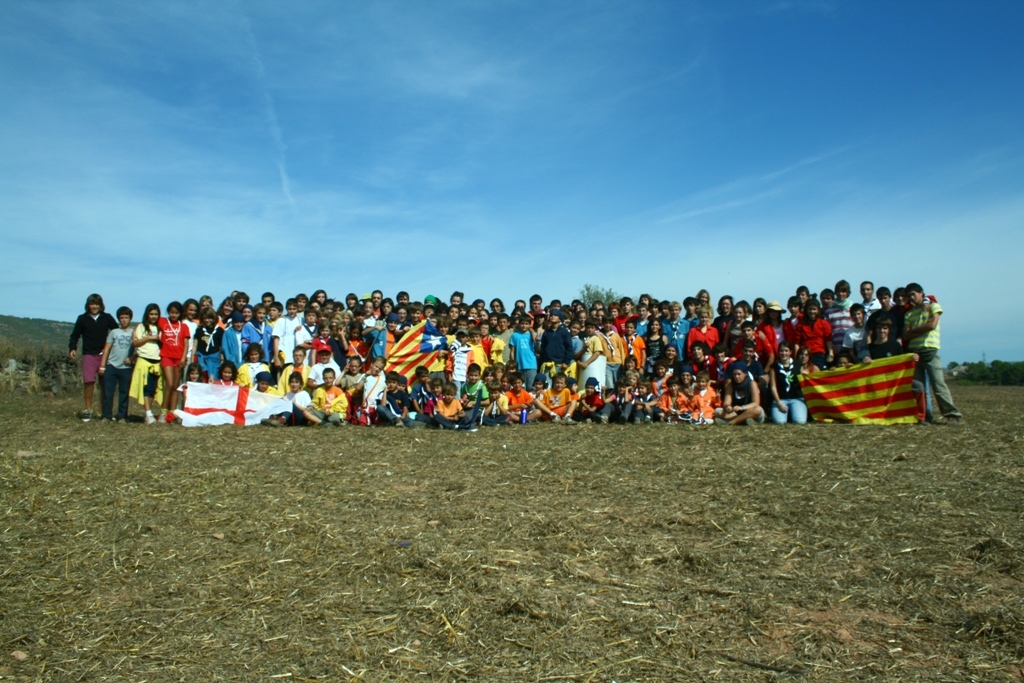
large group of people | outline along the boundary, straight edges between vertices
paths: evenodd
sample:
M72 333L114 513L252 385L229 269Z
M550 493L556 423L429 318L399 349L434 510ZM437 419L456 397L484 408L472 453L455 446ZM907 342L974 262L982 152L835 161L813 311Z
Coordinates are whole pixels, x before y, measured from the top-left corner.
M784 303L757 297L751 302L720 296L714 308L707 289L681 301L659 300L648 295L605 302L544 300L536 294L507 308L501 299L466 301L462 292L454 292L446 303L431 294L413 302L405 291L389 299L380 291L332 300L324 290L280 300L269 291L253 302L245 292L234 292L217 304L209 296L146 306L139 323L126 305L109 314L99 293L90 295L70 337L69 354L76 360L80 341L85 406L80 418L92 420L94 386L103 382L101 420L123 421L128 417L130 396L143 405L145 422L174 421L175 410L185 404L190 383L234 384L287 399L291 407L262 421L269 426L385 425L473 430L479 427L540 422L653 423L752 425L765 422L803 424L809 419L798 378L804 375L908 353L914 354L920 423L929 424L930 406L925 389L934 395L941 413L934 420L953 424L962 418L943 379L939 350L941 305L915 282L892 290L862 281L859 301L853 301L848 281L815 293L801 285ZM417 335L424 362L395 368L394 359L407 335Z

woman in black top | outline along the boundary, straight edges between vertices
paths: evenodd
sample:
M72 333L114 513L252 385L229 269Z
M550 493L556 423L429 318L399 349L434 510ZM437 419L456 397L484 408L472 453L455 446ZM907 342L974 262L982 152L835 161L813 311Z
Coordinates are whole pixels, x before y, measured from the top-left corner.
M82 340L82 373L84 388L84 409L79 416L83 421L89 421L92 417L91 409L94 390L104 348L109 332L118 327L117 321L105 309L102 297L95 293L87 297L84 313L77 318L69 341L69 356L72 361L78 360L77 351L79 340Z

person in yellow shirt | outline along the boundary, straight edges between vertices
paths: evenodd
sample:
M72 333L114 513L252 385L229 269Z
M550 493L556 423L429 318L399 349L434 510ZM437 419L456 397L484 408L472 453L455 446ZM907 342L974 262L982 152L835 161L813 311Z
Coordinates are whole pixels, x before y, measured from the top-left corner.
M318 387L312 398L313 409L311 413L321 420L321 425L328 425L341 426L346 424L345 419L348 413L348 397L341 388L334 385L335 373L332 368L324 368L323 373L323 384Z
M473 326L468 329L468 344L472 352L473 362L480 366L481 372L487 369L491 361L483 345L483 333L479 326Z
M258 343L254 343L249 345L246 351L246 362L243 362L238 369L236 383L243 387L252 388L255 386L255 378L257 374L264 371L269 372L269 367L264 361L264 353L262 345Z

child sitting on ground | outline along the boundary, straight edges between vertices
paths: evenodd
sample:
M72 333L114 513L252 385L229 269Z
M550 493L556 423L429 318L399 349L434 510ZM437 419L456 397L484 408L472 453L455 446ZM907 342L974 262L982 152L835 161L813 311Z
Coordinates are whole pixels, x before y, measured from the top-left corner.
M651 381L647 379L641 379L638 383L636 392L634 394L634 413L636 422L642 422L648 424L652 423L660 414L660 408L658 408L658 396L654 393Z
M679 378L672 376L667 383L667 391L659 399L660 418L667 423L690 422L690 406L688 398L681 390L681 382Z
M321 421L313 412L312 398L305 389L305 380L300 372L292 372L288 377L287 383L289 391L282 397L292 403L292 412L278 414L262 420L261 424L272 427L289 426L303 426L307 424L319 425Z
M482 421L482 426L497 426L507 424L511 421L512 416L510 414L508 397L502 393L500 384L497 381L487 384L486 388L490 398L488 406L484 410Z
M597 423L608 423L608 416L602 413L605 407L605 403L600 392L600 383L596 377L591 377L586 380L583 396L579 400L577 409L573 415L574 420L581 422L589 421Z
M386 376L386 382L385 401L381 407L380 414L386 422L396 427L409 427L422 426L411 413L412 405L408 394L404 389L404 379L398 372L389 372Z
M436 404L434 416L434 423L442 429L477 431L472 414L468 417L457 395L457 389L454 383L448 382L443 385L440 401Z
M345 393L340 387L334 386L335 372L332 368L326 368L323 372L323 384L317 388L312 398L312 415L323 425L341 426L345 424L345 418L348 413L348 400Z
M714 424L715 410L721 406L720 400L715 390L711 385L710 376L706 371L700 371L696 377L696 384L694 393L690 400L692 421L696 424Z
M576 401L572 399L572 394L566 386L567 376L559 371L552 380L552 388L544 391L541 398L534 401L535 410L530 414L530 419L537 419L570 425L575 423L571 416L576 408Z

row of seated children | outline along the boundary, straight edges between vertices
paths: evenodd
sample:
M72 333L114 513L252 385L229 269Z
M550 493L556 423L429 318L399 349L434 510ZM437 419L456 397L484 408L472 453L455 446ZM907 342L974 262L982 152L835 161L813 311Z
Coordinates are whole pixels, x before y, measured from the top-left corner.
M497 378L492 370L485 379L478 365L472 363L467 371L467 381L460 387L441 376L431 376L427 368L417 368L416 381L407 392L404 378L396 373L382 374L383 362L375 362L368 373L361 375L358 359L353 360L338 382L333 368L323 368L320 383L313 388L300 371L288 374L288 391L282 396L293 403L293 409L262 421L267 426L335 425L392 425L398 427L423 427L475 431L478 427L547 422L571 425L582 422L641 424L655 422L710 424L722 406L706 372L667 378L659 395L650 380L623 377L614 389L601 390L595 378L588 380L581 395L574 379L558 372L550 380L542 374L535 377L532 391L526 388L523 374L513 373ZM256 375L256 391L269 391L272 375L266 370ZM231 376L231 364L224 364L222 373L224 380Z

